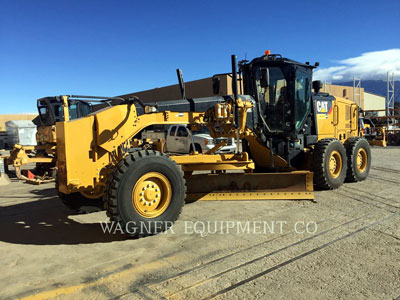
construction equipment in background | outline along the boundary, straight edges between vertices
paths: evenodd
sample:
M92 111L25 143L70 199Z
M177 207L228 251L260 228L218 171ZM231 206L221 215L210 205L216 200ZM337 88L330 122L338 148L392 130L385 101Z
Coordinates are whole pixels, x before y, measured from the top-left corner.
M119 222L125 232L136 237L150 235L168 229L178 217L185 201L208 200L313 199L313 172L315 185L321 189L333 189L342 185L345 180L352 182L364 180L368 176L371 160L371 154L368 142L360 137L359 108L355 103L320 92L323 83L318 81L312 82L312 72L317 65L304 64L267 52L264 56L248 61L239 62L239 76L243 79L244 95L238 95L236 56L232 56L232 85L233 95L195 99L186 99L182 76L178 76L183 100L168 101L155 105L144 105L137 97L74 120L69 120L66 110L64 120L56 123L57 157L58 173L55 187L66 204L83 195L87 200L101 199L111 220ZM153 149L142 150L138 141L142 131L150 125L187 124L192 130L207 126L213 138L235 138L237 145L242 144L242 151L238 146L235 154L200 154L194 151L187 155L166 155ZM199 175L196 171L208 171Z
M7 160L7 164L13 166L17 177L26 181L37 184L54 180L56 172L56 122L62 122L65 115L68 115L68 119L72 120L83 117L95 111L110 105L109 102L113 100L118 100L122 102L123 98L113 97L82 96L68 95L66 96L46 97L37 100L37 107L39 113L40 125L37 129L36 136L36 145L27 145L15 144ZM30 163L36 163L35 169L31 172L32 176L26 176L22 174L21 167Z
M386 147L387 143L385 129L384 127L376 127L374 123L369 117L365 117L365 113L361 113L360 118L360 135L367 140L369 144L375 146Z
M0 186L8 185L10 182L10 180L7 174L6 173L6 167L7 167L5 163L5 159L0 153Z
M362 113L364 114L363 121L365 128L364 135L371 145L374 145L386 147L386 145L400 145L400 109L387 109L392 114L388 116L378 116L378 113L387 110L366 110Z

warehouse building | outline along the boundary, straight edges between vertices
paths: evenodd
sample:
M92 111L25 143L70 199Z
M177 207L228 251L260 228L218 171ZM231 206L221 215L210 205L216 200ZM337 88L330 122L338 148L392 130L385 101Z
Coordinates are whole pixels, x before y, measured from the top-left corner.
M385 116L385 108L386 98L383 96L376 94L368 92L364 92L364 110L381 110L377 112L374 114L377 116Z
M217 77L219 78L220 86L218 93L214 94L213 85L213 81L212 77L207 78L188 82L185 83L185 90L187 98L198 98L214 96L222 96L232 94L232 88L231 90L232 80L231 76L227 75L221 75ZM135 96L139 97L141 101L145 102L157 102L164 101L182 99L180 88L178 84L172 85L158 88L122 95L119 97L127 98ZM241 85L239 85L239 93L241 88Z
M322 90L336 97L344 98L353 101L363 109L366 110L376 110L385 109L385 97L371 93L365 92L364 88L356 88L353 93L353 87L328 84L324 84ZM188 82L185 85L187 98L195 98L208 97L217 95L222 96L232 94L231 83L232 83L232 79L230 75L218 75L220 86L218 93L214 94L213 83L212 77ZM178 84L167 86L123 95L120 97L127 98L137 96L144 102L156 102L172 100L176 100L181 98L181 92ZM241 90L241 84L238 84L239 94ZM380 115L385 113L380 111Z
M337 85L328 84L324 84L322 91L330 94L336 97L339 97L353 101L363 109L364 109L365 93L364 88L356 88L354 92L353 87Z
M351 100L356 103L364 110L383 110L375 114L378 116L385 116L385 106L386 98L383 96L365 91L364 88L356 88L353 93L353 87L325 84L322 91L332 94L333 96L340 97Z

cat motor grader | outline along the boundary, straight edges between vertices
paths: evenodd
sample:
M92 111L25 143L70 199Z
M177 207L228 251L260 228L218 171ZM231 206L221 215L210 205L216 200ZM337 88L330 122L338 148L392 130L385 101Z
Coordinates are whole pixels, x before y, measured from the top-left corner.
M167 101L157 105L145 105L137 98L128 99L119 105L105 108L78 119L70 120L66 114L64 120L56 123L57 161L58 173L56 184L60 197L67 202L80 194L89 195L93 198L101 198L111 220L120 222L126 233L136 237L154 234L167 229L178 217L185 201L210 200L313 199L313 173L316 186L322 189L335 189L345 181L363 181L368 175L371 159L370 149L367 141L359 137L359 109L355 103L318 92L322 82L312 82L312 66L267 53L262 57L239 63L239 74L243 84L243 94L239 95L236 56L232 56L232 85L233 95L195 99L186 99L182 77L180 81L183 100ZM147 126L185 123L193 129L206 125L214 138L231 137L236 138L238 147L234 154L215 154L216 150L224 145L223 141L205 154L194 152L187 155L166 155L158 151L157 143L153 144L154 149L141 150L138 136ZM242 142L242 151L238 146ZM145 231L139 230L144 225Z
M33 174L40 178L45 178L54 177L56 161L56 122L64 121L64 115L68 114L68 119L71 120L85 116L105 105L113 100L123 101L123 98L113 97L81 96L71 95L65 96L45 97L37 100L37 106L39 114L40 125L37 129L36 136L37 145L35 146L16 144L10 154L7 158L7 164L14 167L16 175L19 179L29 179L21 174L21 167L31 163L37 163ZM42 182L43 180L37 179L32 182Z

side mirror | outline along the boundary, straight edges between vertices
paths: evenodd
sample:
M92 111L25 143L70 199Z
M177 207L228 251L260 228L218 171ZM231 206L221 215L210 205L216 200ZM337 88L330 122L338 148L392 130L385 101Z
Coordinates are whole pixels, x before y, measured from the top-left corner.
M266 88L269 86L269 80L270 82L269 75L269 69L267 68L262 68L261 70L260 83L261 87Z
M218 77L213 77L212 80L213 94L219 94L220 90L220 78Z
M317 80L318 81L313 81L312 87L313 85L314 92L318 94L321 89L322 89L323 85L321 81Z

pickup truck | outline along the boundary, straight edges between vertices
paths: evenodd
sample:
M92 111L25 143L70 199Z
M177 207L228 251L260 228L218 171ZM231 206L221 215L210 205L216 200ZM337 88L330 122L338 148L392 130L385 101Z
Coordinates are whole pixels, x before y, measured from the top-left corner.
M216 145L220 143L224 140L227 140L227 145L221 148L216 152L221 153L231 153L235 151L236 145L233 139L219 138L214 140L210 135L208 130L206 127L202 127L200 131L191 132L185 125L171 125L167 131L160 131L148 130L142 133L142 138L156 140L165 140L165 151L175 153L190 153L193 149L193 143L195 146L195 150L200 153L204 153L211 149Z

